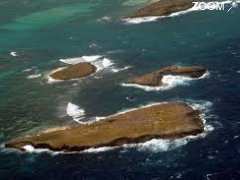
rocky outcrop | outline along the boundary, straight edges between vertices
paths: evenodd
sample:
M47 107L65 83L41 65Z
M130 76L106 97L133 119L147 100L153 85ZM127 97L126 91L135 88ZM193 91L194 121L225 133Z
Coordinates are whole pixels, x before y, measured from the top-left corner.
M162 78L166 75L184 76L192 78L198 78L204 75L207 71L207 69L203 67L199 66L182 67L178 66L167 66L169 67L161 68L160 70L150 73L137 77L134 78L129 80L129 83L142 85L149 86L161 86L162 84Z
M136 11L130 18L142 17L153 16L166 16L171 14L172 13L186 10L193 7L193 0L160 0L160 1L153 3L147 6Z
M63 151L78 151L94 147L113 146L124 145L122 144L143 142L155 138L167 138L172 139L184 137L188 135L196 135L203 132L203 124L200 118L199 112L192 109L191 107L184 103L178 102L168 102L170 103L165 103L148 106L123 113L116 114L105 119L91 124L82 125L75 127L66 128L54 131L47 131L31 136L19 138L6 143L6 147L15 148L22 150L24 150L24 146L31 145L37 148L47 148L56 151L62 150Z
M69 66L60 70L58 70L50 74L50 77L56 80L68 80L80 78L88 76L94 73L95 73L97 68L93 65L89 63L83 62L85 63L81 63Z

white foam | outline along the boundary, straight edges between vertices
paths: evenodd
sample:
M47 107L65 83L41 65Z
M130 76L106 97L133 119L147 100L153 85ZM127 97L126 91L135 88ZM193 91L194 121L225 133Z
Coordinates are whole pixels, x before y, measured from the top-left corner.
M98 148L93 148L87 149L83 151L80 152L82 153L99 153L108 151L113 150L119 147L100 147Z
M94 55L90 56L85 56L73 58L61 59L58 60L64 63L73 65L83 62L92 62L97 60L103 57L99 55Z
M21 72L29 72L33 70L33 68L28 68L26 69L25 69Z
M148 16L150 17L145 17L131 18L124 18L123 21L125 24L139 24L147 22L153 22L161 18L158 16Z
M194 110L198 110L206 112L210 111L209 110L213 105L213 103L209 101L196 101L188 100L187 102Z
M131 66L126 66L122 68L112 68L112 70L115 74L116 73L127 70L131 68Z
M69 102L66 109L66 113L73 118L73 120L79 123L81 123L81 121L80 120L84 118L85 113L84 109L81 109L78 105L72 104L74 103Z
M113 64L112 60L99 55L94 55L90 56L85 56L74 58L62 59L58 60L67 64L71 64L72 65L84 62L88 62L95 66L97 68L97 72L103 70L112 66Z
M18 56L17 53L18 52L13 52L15 51L11 52L10 51L10 55L14 57Z
M34 79L39 78L43 75L39 73L40 74L34 74L27 76L27 79Z
M180 139L171 140L157 139L153 139L144 143L140 144L136 144L136 148L137 147L139 151L144 151L159 152L163 152L171 150L176 148L187 144L188 142L187 138L184 138Z
M34 151L36 149L31 145L26 145L22 147L24 148L23 149L28 152L30 152L30 153Z
M166 16L153 16L143 17L131 18L127 18L123 19L123 22L126 24L138 24L148 22L152 22L156 21L160 19L171 17L173 17L189 13L190 12L197 11L197 9L193 7L191 8L190 8L186 10L178 12L176 12Z
M42 153L48 153L52 155L57 155L65 152L61 151L52 151L46 148L35 148L34 146L30 145L26 145L24 146L23 147L24 151L28 153L33 153L37 154Z
M202 135L204 138L206 135L206 133L210 132L214 130L214 127L212 125L208 124L206 119L211 116L209 114L209 113L211 109L211 108L213 105L213 103L209 101L196 101L188 100L186 103L190 106L195 110L199 110L201 112L200 116L204 124L204 128L205 134L203 134Z
M113 63L110 59L106 58L104 58L102 59L91 63L93 64L93 65L97 67L97 72L103 70L112 66L113 64Z
M67 67L61 67L59 68L58 68L50 72L47 76L47 83L51 84L56 83L64 81L62 80L57 80L51 77L51 73L52 74L56 72L60 71L66 68Z
M100 18L96 21L101 22L109 22L113 19L109 16L104 16Z
M190 81L197 80L209 77L209 72L206 72L205 74L198 78L193 78L185 76L168 75L164 75L162 79L162 84L161 86L157 86L155 87L142 85L131 83L122 83L121 85L125 87L131 87L138 88L142 89L146 91L163 91L171 89L176 87L177 86L184 85L188 85Z
M30 145L26 145L22 147L24 148L23 149L25 153L32 153L36 154L47 153L54 156L56 155L63 154L78 154L95 153L99 153L108 151L113 150L119 148L119 147L115 146L117 147L103 147L95 148L91 148L81 151L53 151L49 149L45 148L35 148L34 146ZM14 149L11 150L13 151L10 151L10 149L7 151L11 152L19 152Z
M210 77L210 72L208 70L206 73L201 76L202 77L197 78L197 80L201 79L205 79Z

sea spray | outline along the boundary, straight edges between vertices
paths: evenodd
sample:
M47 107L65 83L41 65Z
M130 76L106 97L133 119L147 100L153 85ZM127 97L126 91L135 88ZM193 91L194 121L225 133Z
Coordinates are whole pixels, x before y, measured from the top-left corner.
M80 108L80 107L70 102L69 102L67 106L66 111L67 115L72 117L74 121L79 122L77 123L81 123L81 121L80 120L84 118L85 112L85 110Z
M174 17L185 14L196 11L198 11L194 8L189 8L189 9L182 11L171 13L170 15L162 16L149 16L143 17L129 18L125 18L121 20L126 24L139 24L148 22L152 22L156 21L160 19L172 17Z
M18 56L17 52L13 52L15 51L11 52L10 51L10 55L14 57Z
M112 68L112 72L116 73L127 70L133 67L129 66L126 66L122 68Z
M43 75L40 73L38 74L34 74L27 76L27 79L36 79L41 77Z
M162 79L162 85L157 87L141 85L137 84L129 83L122 83L121 85L124 87L132 87L142 89L146 91L164 91L169 90L178 86L184 86L189 85L190 82L196 80L203 79L209 77L210 73L208 71L200 77L198 78L193 78L185 76L171 75L164 75Z
M66 64L70 64L73 65L84 62L92 62L97 60L103 57L100 55L94 55L90 56L85 56L73 58L60 59L58 60Z
M98 72L105 69L110 67L114 64L111 59L109 59L100 55L92 55L90 56L84 56L73 58L62 59L58 60L66 64L74 65L80 63L86 62L90 63L96 67L97 68L97 72Z

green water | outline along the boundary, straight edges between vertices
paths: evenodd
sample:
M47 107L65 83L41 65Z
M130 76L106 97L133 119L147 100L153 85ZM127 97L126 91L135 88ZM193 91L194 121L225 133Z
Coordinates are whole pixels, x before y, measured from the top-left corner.
M70 19L71 18L75 18L81 16L85 16L89 15L92 11L92 9L95 5L87 3L79 3L70 5L64 6L62 6L38 12L36 12L26 16L18 18L11 23L5 25L1 27L0 28L11 30L25 30L38 29L42 28L46 26L53 26L65 20L65 21Z

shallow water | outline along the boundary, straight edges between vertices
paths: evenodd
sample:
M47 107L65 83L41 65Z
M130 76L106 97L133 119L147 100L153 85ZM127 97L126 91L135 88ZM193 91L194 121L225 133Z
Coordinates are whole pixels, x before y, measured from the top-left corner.
M199 179L216 178L218 173L226 173L236 177L238 173L239 165L240 141L239 105L240 97L239 93L240 63L240 34L239 27L240 9L236 8L229 12L193 12L183 15L135 25L127 25L120 20L138 6L132 5L133 1L87 0L51 0L31 1L6 0L0 3L0 135L0 142L3 143L10 139L46 128L77 123L67 113L67 107L70 102L78 106L84 110L85 114L83 121L93 117L105 116L128 109L155 102L170 101L176 100L206 106L206 102L211 102L212 106L207 106L206 122L214 128L206 137L193 140L184 145L162 151L165 147L163 142L144 149L138 147L128 148L124 147L98 153L66 154L53 155L49 153L21 153L1 148L0 153L0 179L120 179ZM180 65L203 65L209 69L211 75L207 78L189 82L164 91L151 91L147 92L142 89L121 86L129 77L151 71L160 67L173 64ZM51 84L47 83L47 75L51 70L67 65L58 59L65 59L93 55L100 55L112 61L113 65L84 80L64 82ZM120 69L128 66L132 67L115 73L112 69ZM10 52L16 52L16 56L12 56ZM41 77L31 76L39 74L43 75ZM126 97L134 97L131 101ZM161 151L154 151L157 147Z

